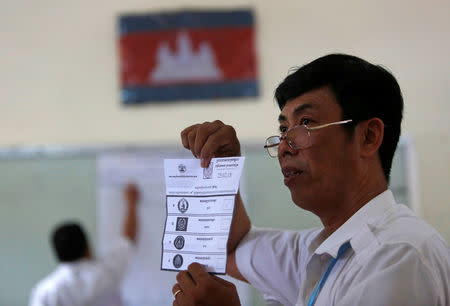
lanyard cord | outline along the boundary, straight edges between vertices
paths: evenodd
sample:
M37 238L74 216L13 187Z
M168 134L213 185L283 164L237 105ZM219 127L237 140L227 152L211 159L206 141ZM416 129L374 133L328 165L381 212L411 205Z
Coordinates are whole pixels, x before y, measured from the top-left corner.
M334 266L336 262L343 253L345 253L348 248L350 248L350 242L347 241L347 242L340 247L337 255L336 258L332 258L325 272L322 276L319 282L316 286L308 302L308 306L312 306L314 305L318 295L324 284L329 274Z

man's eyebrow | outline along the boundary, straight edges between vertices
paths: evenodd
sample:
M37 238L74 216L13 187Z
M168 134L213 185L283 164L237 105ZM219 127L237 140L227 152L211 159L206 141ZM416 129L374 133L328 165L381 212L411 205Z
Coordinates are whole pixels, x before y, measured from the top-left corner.
M282 114L280 114L278 118L278 121L281 122L285 121L288 119Z
M301 113L308 109L316 109L318 108L316 104L306 103L299 106L295 109L293 113L295 117L299 116ZM287 121L286 115L280 114L278 118L279 123L280 122Z

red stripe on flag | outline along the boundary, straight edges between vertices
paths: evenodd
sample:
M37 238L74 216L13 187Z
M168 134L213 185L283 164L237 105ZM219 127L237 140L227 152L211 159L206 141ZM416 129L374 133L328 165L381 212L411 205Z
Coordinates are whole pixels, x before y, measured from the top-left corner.
M151 80L151 74L157 66L157 53L162 44L167 44L171 54L178 54L179 48L177 41L183 33L187 34L194 54L198 53L201 44L208 44L213 52L213 58L221 72L220 79L206 79L200 81L203 82L214 82L238 80L251 80L257 78L254 33L254 29L249 27L245 28L235 28L193 29L135 33L124 35L120 39L121 82L123 86L139 86L153 84L151 85L159 84ZM193 80L179 80L178 83L189 83Z

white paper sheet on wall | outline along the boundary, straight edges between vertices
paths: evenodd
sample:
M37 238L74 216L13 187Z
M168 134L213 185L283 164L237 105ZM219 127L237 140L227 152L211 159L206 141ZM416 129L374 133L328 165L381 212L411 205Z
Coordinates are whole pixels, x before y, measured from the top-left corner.
M125 206L123 192L124 186L128 183L133 182L137 184L141 194L140 202L138 207L139 219L138 237L137 246L121 289L124 305L171 305L173 301L171 291L172 286L176 282L175 273L171 273L160 271L160 260L161 240L164 224L165 209L164 204L165 200L163 174L163 165L161 157L148 154L138 154L126 153L124 154L108 154L100 155L97 160L97 178L99 253L103 254L117 237L121 235L122 224L125 211Z

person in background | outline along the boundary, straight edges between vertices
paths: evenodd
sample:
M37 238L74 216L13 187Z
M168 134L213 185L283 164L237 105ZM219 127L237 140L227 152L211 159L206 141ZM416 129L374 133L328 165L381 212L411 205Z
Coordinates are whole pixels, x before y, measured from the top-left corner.
M41 281L33 288L29 302L29 306L85 306L98 305L97 300L104 298L104 294L118 287L126 270L133 246L136 242L136 236L138 224L137 207L140 195L136 185L128 184L123 192L126 203L126 209L125 218L122 228L123 237L101 258L93 257L86 234L81 226L74 222L67 222L56 226L51 235L51 244L59 263L55 271Z
M236 197L235 211L228 243L227 273L236 278L248 282L262 292L268 305L410 305L450 305L450 251L448 245L438 232L403 205L397 204L388 186L392 161L400 135L403 107L402 95L397 81L387 70L357 57L343 54L332 54L317 59L301 67L286 77L276 90L275 97L281 111L278 117L280 134L267 138L265 145L269 155L278 159L285 184L289 190L293 201L298 207L312 212L320 218L324 227L300 231L291 231L260 229L251 226L240 196ZM174 305L240 305L239 297L233 284L207 273L204 267L194 262L184 271L177 273L177 282L173 287ZM202 167L207 167L212 157L240 156L240 145L234 128L219 121L192 125L181 132L182 144L201 160ZM284 205L277 202L272 205Z

